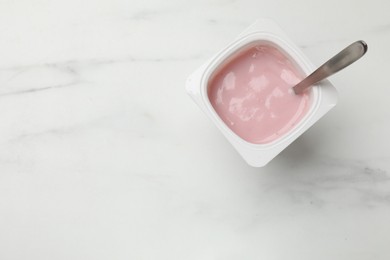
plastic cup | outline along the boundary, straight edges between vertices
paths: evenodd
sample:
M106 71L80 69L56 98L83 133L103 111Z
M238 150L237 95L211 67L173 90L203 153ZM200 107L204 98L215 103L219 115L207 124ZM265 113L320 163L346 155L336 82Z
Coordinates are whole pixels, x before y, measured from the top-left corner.
M186 89L188 93L197 104L216 126L249 165L256 167L260 167L264 166L268 163L309 128L314 124L332 108L337 104L337 91L327 79L314 86L310 92L310 103L308 111L302 120L293 127L290 131L279 138L269 143L263 144L257 144L251 143L245 140L232 131L223 121L215 111L208 97L208 89L209 81L214 73L241 51L246 49L253 44L265 43L275 47L288 56L306 76L316 69L316 68L301 51L298 46L291 41L283 30L273 21L269 19L259 19L242 33L235 40L229 44L189 76L186 83Z

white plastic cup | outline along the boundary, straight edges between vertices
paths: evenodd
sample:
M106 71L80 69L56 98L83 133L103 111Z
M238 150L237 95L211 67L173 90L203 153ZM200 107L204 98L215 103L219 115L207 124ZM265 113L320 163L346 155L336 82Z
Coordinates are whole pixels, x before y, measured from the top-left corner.
M307 75L316 69L316 68L301 51L296 44L291 41L286 34L275 22L269 19L259 19L242 33L238 37L238 38L228 45L189 76L186 83L186 90L191 97L213 122L248 164L255 167L260 167L264 166L301 135L331 109L337 104L337 91L329 81L325 80L312 87L310 94L310 106L309 110L301 121L292 129L287 133L278 139L266 144L257 144L251 143L243 139L235 133L226 125L213 108L208 96L208 84L210 79L214 72L224 64L235 54L244 48L253 43L265 42L274 46L287 55L290 59L296 63L298 69Z

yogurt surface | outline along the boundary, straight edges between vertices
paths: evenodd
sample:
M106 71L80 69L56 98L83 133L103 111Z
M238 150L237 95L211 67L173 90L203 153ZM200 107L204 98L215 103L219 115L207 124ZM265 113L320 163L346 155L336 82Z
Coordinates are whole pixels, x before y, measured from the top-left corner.
M216 112L230 129L239 136L250 143L261 144L272 142L287 133L297 125L309 110L310 102L308 93L297 95L293 92L292 87L304 78L301 72L297 69L295 64L284 54L275 47L265 44L258 44L242 52L232 60L225 64L221 68L210 80L208 86L208 97Z

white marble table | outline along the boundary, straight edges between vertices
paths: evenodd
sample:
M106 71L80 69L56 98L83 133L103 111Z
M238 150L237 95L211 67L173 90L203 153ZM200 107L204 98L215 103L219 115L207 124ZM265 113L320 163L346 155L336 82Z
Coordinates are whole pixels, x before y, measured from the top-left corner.
M0 260L102 259L269 260L289 259L300 260L390 259L390 89L389 85L390 1L367 1L193 1L57 0L2 0L0 7ZM185 78L208 58L223 47L258 17L270 17L277 21L317 66L352 41L363 39L370 45L367 56L331 80L341 93L338 106L265 168L253 168L247 165L184 92Z

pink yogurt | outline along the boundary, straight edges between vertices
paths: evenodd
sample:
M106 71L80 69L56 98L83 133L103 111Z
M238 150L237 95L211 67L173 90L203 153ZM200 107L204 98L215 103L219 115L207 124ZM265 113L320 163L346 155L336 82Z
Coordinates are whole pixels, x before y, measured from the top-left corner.
M302 119L309 110L310 101L307 93L300 95L295 95L291 88L302 79L303 75L286 55L274 47L263 43L259 44L245 50L224 65L209 81L208 92L209 99L216 112L230 129L244 140L256 144L265 144L276 140L294 128Z

